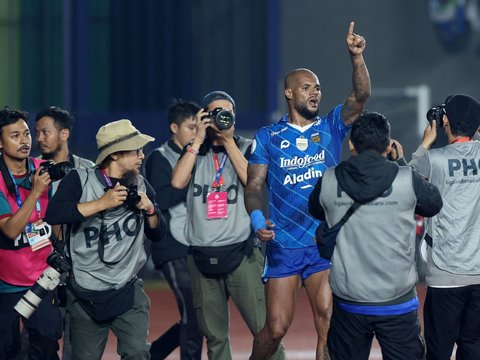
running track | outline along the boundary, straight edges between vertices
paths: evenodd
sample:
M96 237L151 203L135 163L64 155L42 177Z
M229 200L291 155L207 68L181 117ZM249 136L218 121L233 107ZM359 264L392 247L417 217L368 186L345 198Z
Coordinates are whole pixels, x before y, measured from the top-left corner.
M311 317L311 310L304 290L302 289L297 304L295 317L292 325L284 341L289 360L311 360L315 358L316 335ZM149 340L152 341L169 328L174 322L178 321L179 316L174 297L170 290L166 286L163 282L153 282L146 285L147 292L151 299L151 309L150 332ZM247 360L251 349L252 337L236 310L235 306L231 303L231 333L230 331L232 352L234 360ZM116 343L115 338L111 336L107 345L103 360L116 360L120 358L116 353ZM382 359L378 344L374 342L369 359L374 360ZM423 304L425 291L423 284L417 287L420 303ZM179 351L177 350L168 357L169 360L179 360ZM204 353L202 360L207 358L204 345Z

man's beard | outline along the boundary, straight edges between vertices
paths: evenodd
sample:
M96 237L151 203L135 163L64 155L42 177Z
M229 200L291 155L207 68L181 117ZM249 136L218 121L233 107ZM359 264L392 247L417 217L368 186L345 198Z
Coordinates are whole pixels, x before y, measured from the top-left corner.
M295 108L300 115L304 118L308 120L311 120L318 116L319 112L319 108L316 108L318 109L314 111L310 111L306 106L302 104L302 105L295 106Z
M61 151L62 147L61 145L58 145L56 149L54 151L47 153L42 153L42 158L46 160L53 160L57 154Z
M123 178L125 182L125 184L130 185L137 185L138 183L139 176L139 172L135 170L130 170L123 175Z

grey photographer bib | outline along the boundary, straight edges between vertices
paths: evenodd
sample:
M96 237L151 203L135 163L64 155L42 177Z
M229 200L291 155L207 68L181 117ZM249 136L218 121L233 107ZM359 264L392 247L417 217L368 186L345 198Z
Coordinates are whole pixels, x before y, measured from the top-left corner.
M222 173L224 181L224 190L227 194L227 218L207 220L207 195L212 192L212 183L215 179L216 171L211 149L204 155L198 155L193 173L190 182L186 201L187 207L187 221L185 229L185 236L191 246L221 246L234 244L247 240L251 234L250 219L244 205L244 186L241 182L230 160L226 161ZM237 145L241 152L245 153L252 141L238 136ZM221 158L226 153L219 153L217 157Z
M182 244L187 246L189 245L185 237L184 231L186 222L187 211L185 202L181 202L171 207L168 210L170 216L169 225L169 229L174 239ZM159 151L162 156L167 160L173 169L175 167L180 155L176 152L169 146L167 142L154 151Z
M122 287L136 275L146 261L146 254L144 248L144 215L139 211L135 211L122 205L115 208L99 213L87 218L83 222L74 224L71 226L69 245L75 279L80 286L92 290L103 290ZM94 169L77 169L82 187L82 194L80 203L96 200L105 194L106 184L98 176ZM104 262L115 263L114 265L106 265L100 258L98 252L99 241L103 241L104 247ZM146 188L143 177L139 176L138 191L145 192Z
M444 147L428 151L428 156L430 168L430 181L439 188L443 201L443 206L439 214L431 219L428 232L432 238L433 245L432 252L432 260L438 268L454 274L480 275L480 263L479 259L480 247L480 142L472 141L450 144Z

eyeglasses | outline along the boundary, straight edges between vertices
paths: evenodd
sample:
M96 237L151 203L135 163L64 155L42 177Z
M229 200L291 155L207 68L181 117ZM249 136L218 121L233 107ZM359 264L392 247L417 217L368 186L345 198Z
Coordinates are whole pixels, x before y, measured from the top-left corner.
M133 150L125 151L120 152L123 153L126 155L131 155L135 154L137 156L141 156L139 155L144 154L143 149L144 148L141 148Z

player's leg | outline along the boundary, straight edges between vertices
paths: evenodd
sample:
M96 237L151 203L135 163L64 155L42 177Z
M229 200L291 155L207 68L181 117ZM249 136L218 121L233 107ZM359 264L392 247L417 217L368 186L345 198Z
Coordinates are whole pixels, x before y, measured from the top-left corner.
M327 337L332 309L332 296L330 287L328 281L329 270L325 270L313 274L303 281L304 283L309 300L311 305L314 318L314 322L317 333L317 359L329 359L327 347Z
M264 328L254 337L253 349L251 357L252 360L264 360L269 359L271 355L275 352L286 333L293 319L297 297L301 284L301 280L298 274L283 278L270 278L266 286L266 322Z
M302 273L302 277L307 294L311 305L314 318L314 322L318 337L317 344L316 359L329 359L327 345L327 338L332 310L332 293L328 281L330 262L320 257L318 250L316 246L312 246L304 249L304 268Z

